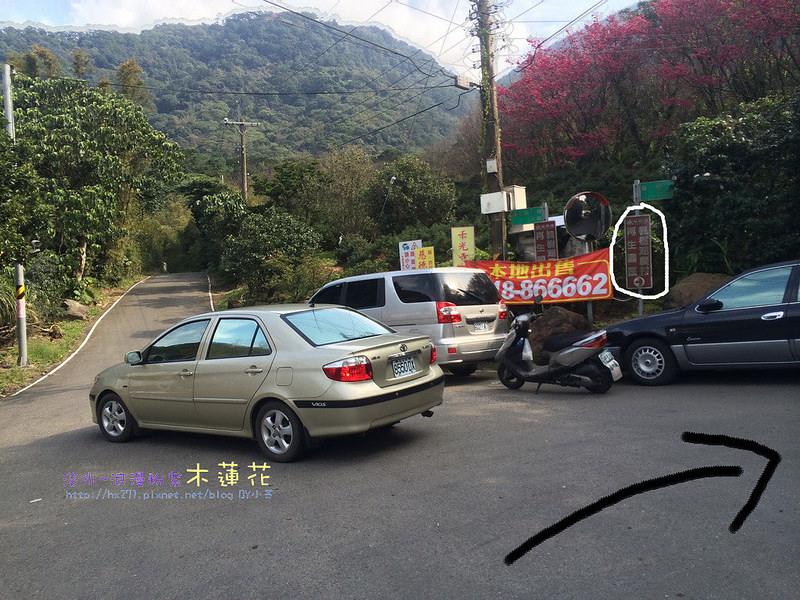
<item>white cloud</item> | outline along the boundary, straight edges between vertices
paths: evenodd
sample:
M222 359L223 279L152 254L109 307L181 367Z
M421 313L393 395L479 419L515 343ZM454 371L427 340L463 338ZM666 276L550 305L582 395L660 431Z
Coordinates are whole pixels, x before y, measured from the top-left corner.
M239 8L235 3L222 0L72 0L71 5L72 20L77 23L115 26L121 28L139 29L166 20L178 19L191 21L200 20L213 20Z

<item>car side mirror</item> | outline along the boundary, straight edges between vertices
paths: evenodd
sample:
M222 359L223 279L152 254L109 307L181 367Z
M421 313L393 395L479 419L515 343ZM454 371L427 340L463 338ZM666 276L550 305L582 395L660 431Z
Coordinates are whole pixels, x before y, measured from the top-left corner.
M124 360L127 364L136 365L141 363L143 359L141 351L133 351L127 353Z
M697 310L703 313L706 313L718 310L722 308L723 304L722 302L716 299L712 298L705 298L698 303Z

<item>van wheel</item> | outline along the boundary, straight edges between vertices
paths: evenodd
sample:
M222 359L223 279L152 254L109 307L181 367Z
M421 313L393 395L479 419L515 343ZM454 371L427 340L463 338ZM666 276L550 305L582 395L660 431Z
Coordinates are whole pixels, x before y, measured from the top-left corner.
M478 365L474 363L467 364L448 366L447 368L451 373L453 375L457 377L466 377L472 375L477 369Z

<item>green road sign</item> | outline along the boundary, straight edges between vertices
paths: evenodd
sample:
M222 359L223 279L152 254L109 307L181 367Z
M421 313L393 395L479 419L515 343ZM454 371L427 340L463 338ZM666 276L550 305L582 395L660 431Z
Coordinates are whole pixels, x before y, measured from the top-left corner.
M541 207L534 207L511 211L511 225L521 225L545 221L544 208L540 206Z
M652 201L656 200L669 199L673 198L674 192L674 181L670 180L660 180L662 181L644 182L640 184L640 195L642 201Z

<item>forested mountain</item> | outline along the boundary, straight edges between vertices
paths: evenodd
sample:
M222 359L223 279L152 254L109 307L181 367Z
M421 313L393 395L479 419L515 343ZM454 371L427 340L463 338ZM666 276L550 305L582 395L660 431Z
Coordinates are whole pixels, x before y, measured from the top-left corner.
M81 76L96 84L104 78L115 83L115 69L132 58L143 70L141 77L151 100L150 123L185 148L192 148L207 156L235 158L240 137L234 127L224 127L224 119L260 123L246 131L248 154L253 163L262 158L271 162L302 152L316 154L352 143L377 154L388 148L402 153L426 146L451 131L465 107L451 77L432 58L377 27L342 28L334 22L319 22L307 15L259 12L234 15L220 23L195 25L163 24L137 34L108 31L51 31L34 28L5 28L0 30L0 56L4 59L37 46L50 51L60 60L60 76L74 77L72 53L77 49L90 59L90 70Z

